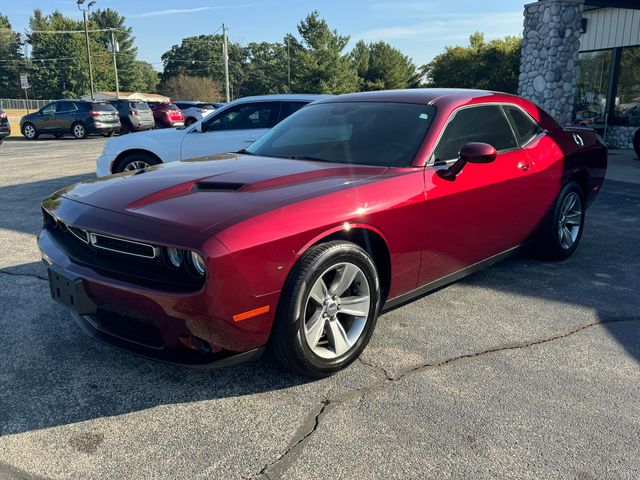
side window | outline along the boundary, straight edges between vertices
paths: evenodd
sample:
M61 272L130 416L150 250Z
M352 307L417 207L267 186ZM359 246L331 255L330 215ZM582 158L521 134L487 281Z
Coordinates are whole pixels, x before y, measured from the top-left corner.
M307 102L283 102L280 113L280 122L297 111L306 105L307 105Z
M75 104L72 102L66 101L62 101L57 104L57 107L56 112L59 113L74 111L76 110Z
M505 106L505 111L510 118L514 127L520 146L530 140L541 131L541 127L518 108L510 106Z
M213 131L230 130L271 128L277 122L278 108L278 102L257 102L252 103L237 105L215 115L206 124L206 130Z
M51 114L55 113L57 104L56 103L52 103L46 106L41 110L42 114Z
M480 142L487 143L495 147L497 151L515 148L517 144L510 126L499 105L483 106L464 108L457 111L447 125L434 152L435 161L443 161L458 158L458 153L462 146L469 142Z

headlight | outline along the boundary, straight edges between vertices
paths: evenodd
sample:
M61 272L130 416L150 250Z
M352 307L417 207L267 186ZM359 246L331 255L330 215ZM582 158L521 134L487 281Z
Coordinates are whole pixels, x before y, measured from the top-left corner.
M190 259L191 257L191 263L196 274L201 275L199 276L204 276L206 271L206 265L203 259L199 254L195 252L191 252Z
M183 257L182 250L172 247L166 249L167 254L167 258L169 262L173 267L178 268L182 265Z

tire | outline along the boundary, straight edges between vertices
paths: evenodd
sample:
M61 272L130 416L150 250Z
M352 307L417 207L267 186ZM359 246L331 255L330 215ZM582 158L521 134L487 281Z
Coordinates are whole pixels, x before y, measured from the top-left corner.
M149 154L141 153L135 153L131 153L127 155L117 163L116 167L112 173L118 173L126 171L133 171L138 170L162 163L158 159Z
M638 128L635 133L633 139L633 146L637 156L639 160L640 158L640 128Z
M73 136L77 139L84 139L87 137L87 133L86 128L81 122L75 122L71 127L71 132Z
M569 182L562 189L551 211L549 222L540 239L538 247L539 253L544 257L550 260L563 260L571 256L578 246L584 229L585 213L585 200L584 192L576 182Z
M185 120L184 125L187 126L189 126L193 124L198 120L194 119L196 118L190 117L186 119Z
M374 262L363 249L353 243L344 241L332 241L311 248L296 264L289 275L279 301L269 346L275 357L289 369L306 376L319 378L328 376L346 367L356 359L367 345L375 327L380 306L380 284ZM342 294L335 296L329 294L339 292L341 284L348 287ZM346 312L351 309L355 312L367 313L358 317ZM343 278L344 283L337 282L337 278ZM344 302L348 296L350 303ZM350 282L351 274L355 275Z
M109 132L107 133L103 133L102 136L108 138L113 136L113 132Z
M34 140L38 138L39 134L37 130L33 124L29 122L27 122L22 126L21 131L23 136L29 140Z
M53 135L55 136L54 137L57 139L61 138L65 135L62 133L57 133Z

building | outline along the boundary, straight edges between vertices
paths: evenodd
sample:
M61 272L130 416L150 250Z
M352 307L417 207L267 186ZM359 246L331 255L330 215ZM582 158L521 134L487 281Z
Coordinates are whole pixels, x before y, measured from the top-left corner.
M630 148L634 133L640 126L640 0L540 0L525 6L524 32L519 81L519 94L535 102L562 123L592 126L601 133L611 148Z
M170 98L159 94L155 94L135 92L124 92L120 91L118 96L115 92L94 92L94 96L95 100L108 101L119 99L149 102L169 102ZM91 94L86 94L80 98L84 100L91 100Z

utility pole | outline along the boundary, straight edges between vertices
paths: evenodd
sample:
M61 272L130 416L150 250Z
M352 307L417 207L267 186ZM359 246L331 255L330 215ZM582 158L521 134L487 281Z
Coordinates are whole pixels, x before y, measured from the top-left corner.
M229 75L229 67L228 63L229 59L228 54L227 31L226 26L222 23L223 37L223 56L225 76L225 83L226 103L230 102L230 96Z
M119 83L117 65L116 55L119 51L119 45L115 39L115 34L113 30L111 32L111 43L110 48L112 52L113 58L113 62L115 78L116 94L117 99L119 99Z
M288 92L290 95L291 91L291 67L290 46L290 40L287 36L286 38L287 44L287 57L288 63L287 67L288 79Z
M86 9L81 8L81 6L86 0L77 0L78 9L82 11L83 13L84 26L86 42L87 59L88 63L90 84L90 89L91 99L95 100L94 90L93 75L90 52L90 48L88 28L88 12L91 7L96 4L96 0L92 1L88 4Z

